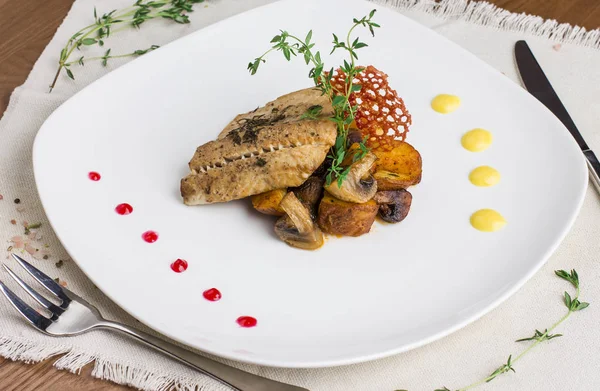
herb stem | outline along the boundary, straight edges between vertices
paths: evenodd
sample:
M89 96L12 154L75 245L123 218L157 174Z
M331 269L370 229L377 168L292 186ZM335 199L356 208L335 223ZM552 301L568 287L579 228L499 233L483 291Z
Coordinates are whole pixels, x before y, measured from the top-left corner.
M283 30L270 41L271 48L248 64L247 68L252 75L256 73L261 64L265 62L265 57L273 51L281 51L286 59L290 61L292 56L302 55L307 65L313 65L308 75L323 95L327 95L333 109L333 114L329 119L336 124L337 132L336 140L327 157L331 160L331 164L328 168L326 178L326 186L330 185L335 178L340 188L351 168L345 164L345 158L349 148L347 141L348 128L354 119L356 108L350 104L350 98L353 92L361 90L360 86L354 86L354 78L363 68L356 68L355 61L357 57L356 50L368 46L357 38L351 43L352 33L359 26L367 27L374 36L374 28L381 27L371 20L376 11L375 9L361 19L353 18L353 23L346 36L346 41L339 41L337 36L333 34L333 48L331 53L340 48L346 51L350 56L350 60L344 60L343 64L339 69L347 75L343 87L339 91L331 84L335 68L325 71L320 52L312 48L316 45L312 41L312 29L308 32L304 40ZM369 151L362 141L360 144L362 153L354 155L353 162L360 160ZM305 118L313 118L318 115L318 109L313 107L304 114Z
M86 38L91 34L99 30L99 29L104 27L104 25L100 24L102 25L92 25L89 27L94 27L80 37L77 41L80 41ZM67 52L67 53L64 60L65 60L69 58L69 57L72 53L77 47L76 43L70 47L70 48ZM62 65L64 66L64 61L63 61Z
M136 54L134 53L126 53L128 54L116 55L104 56L88 57L85 59L86 61L101 60L111 58L120 58L136 56ZM71 61L73 62L65 63L65 66L69 66L78 63L78 61Z
M75 41L72 39L69 40L66 46L63 50L67 52L66 53L63 58L61 53L61 58L59 61L59 66L56 74L54 79L49 88L49 92L51 92L55 86L57 80L61 70L67 66L66 60L69 58L72 53L78 46L75 42L79 42L88 37L92 33L103 27L103 25L94 24L82 29L78 33L85 31L87 29L91 29L84 34Z
M59 66L55 75L49 87L49 93L52 92L52 91L55 86L61 71L63 67L64 66L60 65Z
M573 311L569 310L562 318L551 326L543 335L543 336L538 339L533 343L513 360L513 363L516 363L518 361L526 354L532 349L545 340L542 338L546 336L567 319L569 318Z
M586 305L582 308L576 306L572 306L570 302L567 305L568 311L556 322L542 334L537 334L532 337L536 341L532 343L513 360L509 359L508 363L503 366L487 377L481 380L459 389L456 391L466 391L475 388L492 380L498 376L511 370L515 370L511 367L533 349L544 341L552 338L548 338L551 332L557 327L570 317L573 312L584 308L587 307L587 303L582 303ZM572 282L576 289L576 293L572 301L573 302L579 303L580 290L578 278L573 270L575 277L569 276L575 280L572 281L559 275L559 277L566 279L571 282Z
M136 0L134 4L121 10L114 10L99 16L94 7L94 23L82 28L71 37L61 51L56 74L50 86L50 93L56 84L61 71L65 70L68 76L74 80L73 72L68 68L76 62L81 64L88 59L82 56L76 61L69 61L74 50L86 46L96 45L103 46L104 40L114 33L121 31L130 26L139 28L141 24L148 20L159 18L169 19L179 24L190 23L188 13L193 12L193 6L205 0ZM125 57L130 55L110 56L108 51L101 59L105 61L110 58ZM131 56L144 54L150 50L136 50ZM114 26L124 26L120 28L111 30ZM158 46L152 44L152 51ZM99 59L97 56L89 59Z
M352 72L347 75L348 78L346 96L345 100L347 105L348 114L353 120L355 115L352 107L349 102L350 96L352 93L353 81L355 76ZM351 69L355 71L355 58L353 52L351 48L351 35L354 30L360 23L355 23L350 29L347 35L346 41L346 45L350 53L351 65ZM342 135L345 146L347 142L347 128L345 127L345 123L342 123Z

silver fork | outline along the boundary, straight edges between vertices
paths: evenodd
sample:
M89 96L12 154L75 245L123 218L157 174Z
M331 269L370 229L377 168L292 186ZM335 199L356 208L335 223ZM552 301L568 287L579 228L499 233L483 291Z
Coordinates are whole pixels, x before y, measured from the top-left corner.
M62 287L49 277L14 253L13 258L39 283L61 302L57 305L49 301L28 285L7 266L3 264L5 270L32 298L49 311L51 317L44 316L24 302L0 281L0 289L14 307L30 323L41 332L53 336L72 336L99 328L116 330L131 336L166 355L176 359L189 366L211 377L240 391L308 391L307 389L275 381L234 368L193 353L187 350L141 331L122 324L104 319L96 308L85 300L67 289Z

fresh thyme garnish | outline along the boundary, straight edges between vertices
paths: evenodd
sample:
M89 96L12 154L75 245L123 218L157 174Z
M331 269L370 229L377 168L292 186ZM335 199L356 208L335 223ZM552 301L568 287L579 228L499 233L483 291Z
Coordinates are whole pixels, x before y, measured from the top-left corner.
M154 44L147 48L136 50L130 53L111 55L111 49L105 50L104 55L90 57L78 56L74 60L72 57L74 50L79 50L84 46L104 46L105 40L115 33L132 26L138 28L147 21L158 18L169 19L176 23L184 24L190 22L187 13L193 12L193 6L205 0L163 0L149 1L137 0L132 6L119 10L114 10L99 16L94 7L94 23L81 29L72 36L60 53L59 64L56 74L50 86L50 92L55 86L60 72L64 69L68 77L75 80L71 66L76 65L84 66L86 61L100 60L103 66L107 65L109 59L140 56L160 47Z
M558 270L554 273L562 279L567 281L572 284L575 289L575 296L572 298L568 292L564 291L564 303L567 308L568 312L549 328L541 332L536 329L533 337L519 339L515 342L535 341L513 359L512 354L508 357L507 362L500 366L487 377L479 381L455 391L464 391L469 390L491 381L501 375L510 371L515 372L513 365L522 358L536 346L545 341L562 336L562 334L551 334L549 333L570 317L573 312L581 311L590 305L586 302L580 302L579 298L580 294L580 284L577 272L573 269L570 273L564 270ZM452 391L446 387L435 389L435 391Z
M323 107L320 105L313 105L308 108L306 112L301 115L300 119L318 119L321 115Z
M367 136L358 144L360 150L356 152L354 156L353 157L353 162L359 161L365 157L369 151L368 147L366 147L367 138Z
M534 340L542 342L542 341L549 340L562 336L562 334L549 334L547 329L546 328L544 332L540 332L540 331L536 329L534 334L532 337L519 339L514 342L534 341L532 340Z
M334 89L331 82L334 72L333 66L329 71L325 71L325 66L322 60L320 51L315 51L312 39L312 29L307 34L304 40L283 30L271 39L272 47L262 55L248 64L247 68L252 75L256 74L260 64L266 62L265 57L273 51L281 51L288 62L294 56L302 55L306 65L312 65L309 76L324 95L329 96L335 113L330 119L337 124L337 139L328 157L332 163L328 170L326 178L327 185L331 184L333 180L337 180L338 186L341 186L349 171L349 167L343 167L342 163L348 150L347 139L348 129L355 117L357 106L351 106L349 99L351 94L361 90L361 86L353 83L355 76L363 70L354 63L358 59L357 50L369 46L357 37L353 40L352 33L358 26L367 27L374 37L374 29L381 26L372 20L376 11L375 9L361 19L353 19L353 24L346 35L345 40L340 40L337 35L333 33L333 46L331 53L339 49L347 51L349 56L349 60L345 60L340 68L346 75L344 92ZM310 119L317 114L316 109L310 110L301 117ZM358 159L354 156L352 161L356 161L365 156L361 152ZM366 145L362 141L361 151L367 150Z

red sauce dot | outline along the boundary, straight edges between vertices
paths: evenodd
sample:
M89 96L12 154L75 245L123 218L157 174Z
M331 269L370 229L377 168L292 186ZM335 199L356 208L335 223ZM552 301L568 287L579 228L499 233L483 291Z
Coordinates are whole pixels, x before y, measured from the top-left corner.
M178 259L171 264L171 268L174 272L179 273L183 272L187 269L188 265L187 261L186 261L182 259Z
M142 234L142 239L147 242L149 243L153 243L157 241L158 239L158 233L157 233L153 231L147 231Z
M222 296L220 291L214 287L203 292L203 297L207 300L212 301L216 301L220 300Z
M254 317L248 316L242 316L237 319L237 323L242 327L247 328L254 327L257 325L257 321Z
M133 212L133 208L130 204L126 203L123 203L116 206L115 211L120 215L127 215Z
M97 172L91 171L93 172L89 172L88 175L89 179L93 181L99 181L101 179L101 175Z

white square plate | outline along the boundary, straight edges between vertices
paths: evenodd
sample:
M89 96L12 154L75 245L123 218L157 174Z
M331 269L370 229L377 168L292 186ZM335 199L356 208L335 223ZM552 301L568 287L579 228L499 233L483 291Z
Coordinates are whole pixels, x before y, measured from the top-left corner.
M317 252L292 249L273 236L273 220L252 211L247 200L217 205L186 207L180 199L179 182L196 147L214 138L234 115L254 108L285 93L311 86L301 57L289 64L277 52L251 77L245 65L268 48L270 39L282 28L303 36L310 28L321 53L329 53L332 32L345 35L354 18L368 14L374 4L358 1L289 0L262 7L203 29L125 65L82 90L53 113L40 130L34 146L34 170L39 192L51 224L70 255L104 293L142 322L183 343L228 358L270 366L313 367L354 363L405 351L443 337L483 315L511 295L540 268L568 231L581 205L588 180L582 155L562 124L538 101L497 71L439 35L391 10L379 6L375 19L381 26L373 39L365 29L359 32L370 46L359 51L359 64L372 64L387 73L392 86L405 101L415 121L407 139L423 154L423 182L410 190L415 198L408 218L398 225L375 225L371 233L358 238L331 239ZM469 215L481 208L495 208L507 218L507 226L497 233L482 233L469 226ZM479 126L494 133L493 147L481 153L469 153L459 145L463 133ZM491 188L477 188L468 181L469 170L486 163L502 173L501 183ZM462 100L461 109L443 116L430 109L430 100L439 93L457 94ZM222 300L209 303L201 293L214 286L222 292ZM257 327L241 328L235 320L244 314L257 318ZM188 261L189 269L177 275L169 267L177 257ZM133 213L122 217L113 211L122 201L133 205ZM140 238L147 229L159 232L159 240L149 245ZM324 59L327 68L341 63L337 53ZM102 174L98 182L87 179L90 170Z

